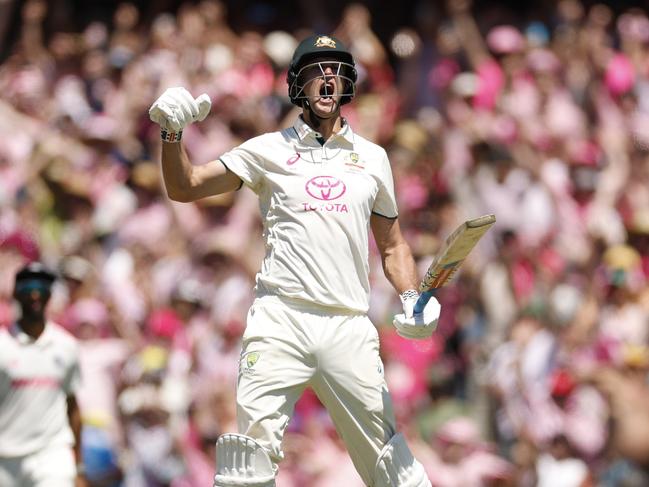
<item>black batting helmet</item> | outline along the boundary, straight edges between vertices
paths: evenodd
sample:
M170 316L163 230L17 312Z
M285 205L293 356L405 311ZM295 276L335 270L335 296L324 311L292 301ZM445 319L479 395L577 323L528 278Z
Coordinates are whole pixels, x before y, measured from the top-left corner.
M287 78L289 97L293 104L302 107L301 100L305 98L302 93L305 85L309 80L300 80L300 73L301 69L318 59L324 57L340 61L340 70L336 74L345 82L344 91L340 101L341 105L351 101L355 92L355 83L357 79L357 72L352 54L340 40L334 37L326 35L314 35L305 39L299 44L294 53L288 69Z
M48 292L57 277L55 273L39 262L31 262L24 266L15 276L15 292L20 292L28 289L35 288Z

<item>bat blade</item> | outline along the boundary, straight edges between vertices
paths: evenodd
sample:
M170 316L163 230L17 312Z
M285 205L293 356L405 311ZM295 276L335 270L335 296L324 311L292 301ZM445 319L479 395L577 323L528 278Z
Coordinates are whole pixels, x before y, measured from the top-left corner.
M482 237L496 221L495 215L490 214L466 221L456 228L448 237L428 269L420 285L419 290L421 294L414 308L414 313L420 313L435 291L450 281L461 265L464 260Z

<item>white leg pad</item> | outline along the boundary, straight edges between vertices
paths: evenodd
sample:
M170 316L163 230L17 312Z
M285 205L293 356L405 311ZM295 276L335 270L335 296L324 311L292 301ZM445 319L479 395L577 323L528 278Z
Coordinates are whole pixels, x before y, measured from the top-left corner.
M376 464L374 484L373 487L431 487L431 483L427 477L423 466L415 459L406 443L402 434L395 434L384 447L380 454Z
M256 440L244 435L228 433L220 436L217 441L216 448L216 456L217 470L214 480L214 487L275 487L275 472L270 457L264 448Z

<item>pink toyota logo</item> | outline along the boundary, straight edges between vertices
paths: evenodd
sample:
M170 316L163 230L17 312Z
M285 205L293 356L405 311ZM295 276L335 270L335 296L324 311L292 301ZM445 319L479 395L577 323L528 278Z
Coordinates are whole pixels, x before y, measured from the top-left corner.
M346 191L346 186L342 181L332 176L317 176L307 181L305 188L308 194L314 198L325 201L331 201L340 198Z

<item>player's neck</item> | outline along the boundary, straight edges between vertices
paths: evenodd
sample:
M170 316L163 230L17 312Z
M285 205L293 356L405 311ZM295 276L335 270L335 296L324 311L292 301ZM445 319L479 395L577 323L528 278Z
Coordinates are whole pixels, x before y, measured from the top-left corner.
M18 325L22 331L34 339L36 339L43 333L45 326L46 322L44 317L23 317L18 320Z
M342 127L342 118L339 113L336 115L326 119L315 116L311 110L304 110L303 115L302 115L305 122L314 130L320 133L325 142L327 140L331 137L331 135L340 131Z

